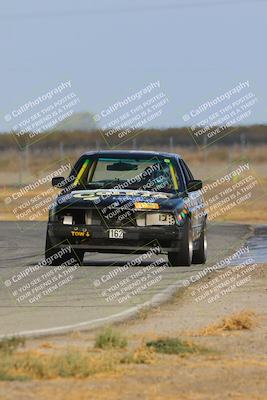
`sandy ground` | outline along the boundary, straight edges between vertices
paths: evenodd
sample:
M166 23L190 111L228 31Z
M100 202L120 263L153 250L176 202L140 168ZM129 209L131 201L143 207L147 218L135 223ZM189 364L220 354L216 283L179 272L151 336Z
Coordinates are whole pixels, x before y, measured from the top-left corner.
M102 373L86 379L60 379L45 381L15 382L0 382L0 399L42 400L53 399L65 400L82 399L124 399L128 400L147 399L185 400L228 399L267 399L267 315L266 311L267 289L267 275L266 266L257 266L249 282L210 304L205 300L197 302L194 295L199 285L190 286L183 291L179 291L173 300L159 309L151 310L138 319L126 322L118 327L129 339L129 347L139 346L148 340L163 336L177 337L190 340L215 351L207 354L181 356L177 355L157 355L153 364L145 365L122 365L114 373ZM192 336L192 331L217 321L223 316L246 309L255 311L259 318L258 326L252 329L225 333L217 336ZM67 345L74 344L85 348L93 345L96 332L85 332L61 336L56 336L48 338L54 352ZM27 348L41 348L46 340L41 338L27 341ZM213 279L212 275L205 280Z

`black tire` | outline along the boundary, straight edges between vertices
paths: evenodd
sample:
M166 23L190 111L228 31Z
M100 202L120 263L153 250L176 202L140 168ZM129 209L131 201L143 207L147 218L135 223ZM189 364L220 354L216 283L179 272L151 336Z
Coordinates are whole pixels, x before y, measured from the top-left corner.
M61 250L60 247L53 246L48 233L48 231L46 237L45 254L45 258L47 262L47 265L54 265L55 266L60 265L64 263L70 263L69 265L77 264L81 265L83 261L85 251L81 250L75 250L71 249L71 251L65 254L61 257L55 257L60 250ZM50 259L53 258L53 263L51 264Z
M168 260L171 266L190 266L192 262L193 251L193 247L192 230L190 219L188 218L184 225L183 238L182 238L180 250L172 252L168 252Z
M202 228L201 234L198 240L198 247L197 249L193 251L193 255L192 262L194 264L202 264L206 263L207 257L207 242L206 225L206 221L205 221Z

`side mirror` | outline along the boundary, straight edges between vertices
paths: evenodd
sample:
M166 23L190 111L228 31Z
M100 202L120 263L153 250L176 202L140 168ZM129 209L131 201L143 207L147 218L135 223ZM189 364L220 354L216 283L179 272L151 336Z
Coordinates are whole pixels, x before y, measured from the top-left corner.
M64 177L53 177L52 180L52 186L59 188L60 188L64 187L64 183L65 179Z
M187 191L190 192L196 191L202 189L202 181L200 180L192 180L188 182L187 187Z

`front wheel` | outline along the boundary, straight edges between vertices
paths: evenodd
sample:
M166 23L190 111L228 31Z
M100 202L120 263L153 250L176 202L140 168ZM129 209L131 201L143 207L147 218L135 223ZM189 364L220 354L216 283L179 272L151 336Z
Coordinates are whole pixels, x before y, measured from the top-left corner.
M180 250L171 252L168 252L168 260L171 266L190 266L192 262L193 250L193 245L192 230L191 223L189 219L185 222L183 233L183 237L181 243Z
M206 263L207 257L207 241L206 224L206 220L203 225L202 230L200 236L198 240L198 247L197 249L193 251L193 257L192 262L195 264L202 264Z

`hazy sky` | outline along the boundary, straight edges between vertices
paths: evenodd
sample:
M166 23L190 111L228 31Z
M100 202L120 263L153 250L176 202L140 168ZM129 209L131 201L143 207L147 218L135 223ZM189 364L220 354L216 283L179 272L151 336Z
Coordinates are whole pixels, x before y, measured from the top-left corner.
M247 0L171 0L105 0L93 1L47 0L43 2L32 0L11 0L1 3L0 26L1 61L0 131L8 127L3 117L12 110L56 86L62 81L71 80L73 89L80 99L77 110L96 112L139 90L150 82L159 80L162 88L170 100L162 116L153 123L157 126L183 126L182 115L207 100L225 92L243 81L249 81L250 87L259 99L247 123L266 123L267 96L266 79L267 64L266 35L267 1Z

